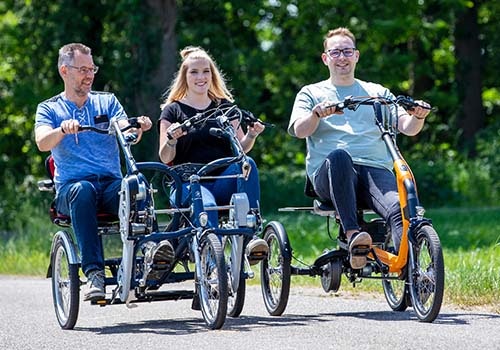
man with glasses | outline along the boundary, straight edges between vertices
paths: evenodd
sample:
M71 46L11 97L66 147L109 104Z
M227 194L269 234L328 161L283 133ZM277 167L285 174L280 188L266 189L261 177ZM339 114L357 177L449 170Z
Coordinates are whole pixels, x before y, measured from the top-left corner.
M320 57L329 71L329 79L303 87L296 96L289 124L288 131L291 135L300 138L306 138L307 144L306 173L315 193L321 200L331 202L335 207L347 239L350 263L353 269L362 269L366 263L366 254L356 252L365 252L370 248L372 241L369 234L361 231L357 218L357 205L367 206L384 218L391 231L396 248L398 250L402 232L402 220L395 176L392 171L392 161L380 136L380 132L373 121L373 109L368 106L363 106L354 111L337 111L334 104L342 101L348 96L375 96L395 98L388 89L380 85L355 78L355 69L361 54L356 48L356 38L349 29L341 27L328 32L323 42L324 50ZM429 110L418 106L408 113L402 108L398 108L398 129L406 135L416 135L422 128ZM417 101L420 105L428 107L428 103Z
M122 178L119 149L115 135L95 133L91 131L79 132L79 126L93 126L98 128L107 129L111 118L119 118L121 123L127 123L127 115L116 97L111 93L90 91L98 68L93 61L90 48L80 43L73 43L64 46L59 50L58 71L64 83L64 91L38 105L36 113L35 130L35 137L38 148L43 152L50 151L55 164L54 180L56 192L55 202L58 212L69 216L80 248L82 270L88 279L89 287L84 296L84 300L99 300L105 298L105 286L104 261L102 243L98 235L97 212L118 214L119 194ZM143 131L150 130L152 123L148 117L142 116L137 119L141 126L136 132L139 140Z

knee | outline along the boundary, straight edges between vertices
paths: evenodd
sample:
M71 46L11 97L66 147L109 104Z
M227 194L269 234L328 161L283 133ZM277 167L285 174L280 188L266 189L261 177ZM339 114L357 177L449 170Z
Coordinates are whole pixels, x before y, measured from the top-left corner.
M251 176L252 176L258 179L258 170L257 166L255 162L252 158L248 157L248 161L250 165L251 169L250 177Z
M352 167L353 166L352 159L348 152L342 149L336 149L328 154L327 158L331 165L335 167L342 166L348 166Z
M85 181L81 181L74 184L69 192L69 201L72 203L77 201L80 202L85 202L94 203L96 199L96 192L95 188L91 182Z

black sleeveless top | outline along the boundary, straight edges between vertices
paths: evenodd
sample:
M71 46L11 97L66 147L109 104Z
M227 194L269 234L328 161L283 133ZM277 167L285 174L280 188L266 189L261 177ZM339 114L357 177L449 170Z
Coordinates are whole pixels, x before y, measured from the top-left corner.
M179 138L176 148L176 154L173 161L173 165L188 163L201 163L205 164L216 159L233 156L233 154L229 140L211 135L209 131L211 127L217 127L216 121L211 117L201 129L193 131ZM209 112L222 104L226 107L233 104L225 99L221 101L214 101L204 110L199 110L194 108L179 101L175 101L165 106L161 113L158 123L158 128L162 119L174 123L176 122L181 123L198 113L205 112Z

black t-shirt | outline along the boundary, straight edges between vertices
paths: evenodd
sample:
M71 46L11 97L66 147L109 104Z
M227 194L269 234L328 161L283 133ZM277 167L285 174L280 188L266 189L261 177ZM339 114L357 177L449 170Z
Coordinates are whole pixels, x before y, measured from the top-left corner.
M210 128L218 126L214 118L209 118L202 128L191 132L179 138L176 148L176 154L173 160L173 165L188 163L207 163L214 160L225 157L231 157L233 153L230 142L227 138L221 138L214 136L209 133ZM172 123L176 122L181 123L198 113L208 112L209 114L222 104L227 108L232 105L228 100L214 101L204 110L199 110L178 101L173 102L164 107L159 118L158 126L159 128L160 121L164 119Z

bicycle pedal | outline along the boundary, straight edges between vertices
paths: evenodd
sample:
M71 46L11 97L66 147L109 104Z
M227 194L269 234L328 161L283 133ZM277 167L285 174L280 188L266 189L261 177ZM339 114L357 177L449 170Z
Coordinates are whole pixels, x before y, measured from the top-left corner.
M351 255L360 256L367 256L370 251L370 246L357 246L352 248L351 249Z
M265 252L258 252L248 255L248 258L251 260L262 260L266 258L267 257L267 253Z
M248 260L250 264L251 265L255 265L267 258L267 253L265 252L255 252L255 253L247 255Z

